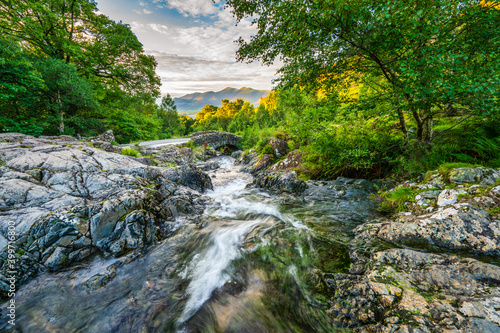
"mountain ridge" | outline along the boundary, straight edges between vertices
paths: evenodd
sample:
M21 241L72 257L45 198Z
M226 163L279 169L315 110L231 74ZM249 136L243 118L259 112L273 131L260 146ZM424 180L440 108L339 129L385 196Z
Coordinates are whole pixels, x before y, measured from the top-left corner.
M272 91L268 90L259 90L247 87L243 87L238 89L229 87L227 87L222 90L216 92L212 91L201 92L197 92L174 98L175 103L179 112L199 112L205 105L210 104L218 107L222 105L221 99L227 99L230 101L235 101L239 98L246 100L257 106L261 99L261 98L265 97Z

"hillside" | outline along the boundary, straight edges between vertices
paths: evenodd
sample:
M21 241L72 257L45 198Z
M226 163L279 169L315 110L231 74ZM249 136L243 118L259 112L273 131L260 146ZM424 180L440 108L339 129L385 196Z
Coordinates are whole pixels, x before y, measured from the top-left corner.
M230 101L235 101L239 98L246 100L257 106L261 98L265 97L269 94L270 90L257 90L245 87L238 89L228 87L220 91L216 92L211 91L202 93L193 93L178 98L174 98L175 103L179 112L193 111L196 112L200 111L205 105L209 104L214 105L219 107L222 106L221 99L227 99Z

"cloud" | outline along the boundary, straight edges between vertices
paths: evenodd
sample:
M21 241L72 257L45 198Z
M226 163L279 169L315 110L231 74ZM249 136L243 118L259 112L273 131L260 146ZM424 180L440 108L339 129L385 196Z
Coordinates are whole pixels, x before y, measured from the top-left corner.
M161 90L163 94L169 93L174 96L179 96L196 91L220 90L228 86L239 88L243 86L248 86L258 89L271 89L271 82L274 78L274 73L277 68L270 68L261 66L258 64L245 64L228 61L221 61L205 59L200 57L186 56L151 50L146 50L147 53L154 56L158 63L157 73L160 77L162 82L162 86Z
M140 10L135 9L132 11L139 15L146 14L144 15L149 15L153 13L153 12L145 8L143 8L142 11Z
M220 6L214 5L211 0L153 0L148 4L159 6L174 8L185 17L184 22L175 25L165 21L157 21L153 22L139 17L130 24L132 29L144 46L147 53L153 55L158 63L157 72L161 79L162 85L161 90L163 94L169 93L176 97L197 91L220 90L228 86L236 88L247 86L257 89L271 89L275 73L279 66L265 67L257 63L248 64L236 62L235 54L238 48L235 42L240 36L247 39L257 32L250 19L244 19L236 27L235 20L230 11ZM208 21L200 16L209 16Z
M216 14L218 11L218 9L211 0L153 0L154 5L155 3L159 8L163 8L163 5L167 5L170 9L175 9L185 17L207 16Z

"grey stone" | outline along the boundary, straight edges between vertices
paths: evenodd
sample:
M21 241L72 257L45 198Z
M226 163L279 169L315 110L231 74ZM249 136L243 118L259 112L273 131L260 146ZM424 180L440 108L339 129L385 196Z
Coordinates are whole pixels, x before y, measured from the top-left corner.
M227 146L239 147L241 143L241 137L231 133L219 131L207 131L205 132L197 132L192 134L191 137L192 140L195 145L203 147L206 144L212 148L216 149L220 147Z
M51 270L55 271L55 270L59 269L64 266L68 263L68 258L67 254L69 253L69 250L63 247L57 247L47 260L45 260L44 265Z
M300 193L304 191L307 187L307 185L304 181L297 177L296 173L293 171L288 172L265 172L257 175L254 181L255 186L263 188L279 193L287 192L288 193Z

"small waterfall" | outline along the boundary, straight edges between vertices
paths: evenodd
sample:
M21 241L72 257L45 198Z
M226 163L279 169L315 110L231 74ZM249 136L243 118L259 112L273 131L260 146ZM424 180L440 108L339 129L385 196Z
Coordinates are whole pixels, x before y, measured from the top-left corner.
M249 181L242 178L233 179L224 185L216 187L206 194L214 199L214 205L206 209L206 214L225 221L221 223L211 231L209 246L201 253L197 254L189 265L184 276L191 279L186 291L188 298L183 311L177 322L181 325L194 315L210 297L214 290L223 286L231 277L230 264L241 255L241 247L246 235L259 225L281 221L288 223L297 228L308 229L305 225L291 216L280 212L276 205L265 201L269 198L268 194L254 190L250 191L245 189ZM222 168L230 169L234 166L230 159L221 161ZM227 170L231 172L236 170Z

